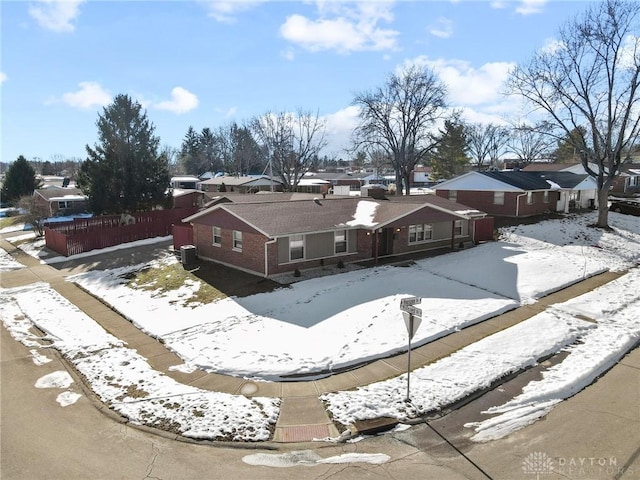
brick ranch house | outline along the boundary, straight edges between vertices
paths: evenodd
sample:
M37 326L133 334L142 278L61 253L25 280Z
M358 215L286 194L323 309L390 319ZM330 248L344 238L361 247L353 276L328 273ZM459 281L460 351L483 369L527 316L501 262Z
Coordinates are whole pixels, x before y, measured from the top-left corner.
M37 203L44 206L52 217L68 215L85 212L87 205L87 197L80 189L73 187L67 187L49 186L43 188L34 190L33 195Z
M265 277L328 265L353 262L447 247L453 248L461 243L473 241L474 220L484 218L485 214L448 200L431 195L382 200L369 198L347 197L308 198L300 200L278 199L278 194L256 196L254 201L221 202L184 219L193 229L193 243L199 258L219 263Z
M538 215L548 212L568 212L577 209L596 208L596 182L586 174L581 175L569 172L537 172L523 171L477 172L473 171L439 184L435 188L437 196L462 203L496 216L513 217L526 217Z

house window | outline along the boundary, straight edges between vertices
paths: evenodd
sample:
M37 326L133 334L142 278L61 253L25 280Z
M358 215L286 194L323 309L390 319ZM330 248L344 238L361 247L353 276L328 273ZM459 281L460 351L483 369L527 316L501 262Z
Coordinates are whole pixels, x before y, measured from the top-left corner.
M543 202L545 203L549 203L549 191L544 191L543 196Z
M216 246L221 246L221 228L219 227L214 226L213 228L212 226L213 232L213 245Z
M433 235L433 229L431 225L409 225L409 244L423 242L427 240L431 240Z
M300 234L296 235L291 235L289 238L289 246L290 260L296 260L304 258L304 235Z
M533 201L533 198L534 192L529 191L528 193L527 191L527 204L531 205L531 204L535 203Z
M457 201L457 190L450 190L448 195L448 199L455 202Z
M335 254L347 252L347 239L346 230L342 230L334 232L334 250Z
M454 224L454 236L461 236L462 234L462 220L456 220Z
M494 192L494 196L493 203L496 205L504 205L505 192Z
M68 208L67 206L67 202L65 201L59 201L58 204L58 208L60 209L64 209Z
M234 229L233 234L233 249L238 251L242 251L242 232L240 231L235 231Z
M423 241L424 238L423 225L410 225L409 228L409 243L416 243L422 241Z

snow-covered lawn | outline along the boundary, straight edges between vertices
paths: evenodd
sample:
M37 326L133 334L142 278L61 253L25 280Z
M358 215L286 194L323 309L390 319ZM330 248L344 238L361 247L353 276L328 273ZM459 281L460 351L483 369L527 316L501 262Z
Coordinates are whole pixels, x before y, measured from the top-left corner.
M615 282L574 300L553 307L524 322L482 340L412 373L411 405L405 404L406 375L347 392L336 392L322 396L335 420L344 423L388 414L401 419L448 405L508 374L531 365L543 357L567 348L571 355L510 402L489 412L499 415L472 427L478 428L477 440L498 437L546 413L553 404L575 393L618 360L640 337L640 300L638 291L640 254L640 223L636 218L611 213L612 233L585 227L594 221L594 213L503 230L503 241L417 262L409 267L386 266L308 280L272 292L241 298L229 298L207 305L187 305L186 300L198 285L186 285L166 296L128 287L123 276L144 266L85 273L72 279L129 317L136 326L161 339L184 360L186 366L266 380L304 373L310 378L331 370L406 349L407 335L399 308L401 297L421 296L424 319L413 344L422 344L541 297L604 270L632 270ZM104 402L135 422L155 425L198 438L266 439L278 415L279 399L251 398L204 391L177 383L168 377L151 369L144 358L122 344L43 283L20 289L0 289L1 318L13 335L31 348L37 345L27 329L36 324L62 353L69 358ZM168 255L164 262L176 261ZM584 321L585 316L598 322Z
M3 306L0 314L5 325L12 335L30 347L40 345L37 337L28 332L32 325L45 332L44 340L51 342L51 347L59 350L74 366L104 403L134 423L153 426L189 437L201 439L260 441L268 440L279 413L279 399L257 397L251 398L223 393L206 391L179 383L167 376L152 369L144 358L134 350L124 347L121 341L107 333L93 320L44 283L24 287L0 290L0 301Z
M186 285L169 296L154 296L152 292L129 288L124 275L143 266L82 274L71 279L124 314L139 328L162 341L183 359L187 367L266 380L285 379L290 376L314 378L363 361L384 357L406 349L406 332L399 307L400 299L411 296L422 297L423 322L414 339L415 345L422 345L457 330L497 315L608 269L623 270L638 261L639 226L634 227L621 214L611 219L624 225L618 231L604 233L585 227L594 218L591 214L529 226L513 228L505 232L506 241L489 243L470 249L420 261L409 267L387 266L360 270L303 281L273 292L241 298L228 298L207 305L185 306L183 302L198 285ZM528 236L528 231L537 231L534 227L546 233ZM167 256L167 262L176 260Z

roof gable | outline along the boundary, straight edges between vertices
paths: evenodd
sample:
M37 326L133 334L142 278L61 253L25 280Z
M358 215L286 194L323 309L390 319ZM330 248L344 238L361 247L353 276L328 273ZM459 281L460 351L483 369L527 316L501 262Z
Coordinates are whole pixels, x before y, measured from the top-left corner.
M477 172L469 172L460 176L439 184L434 187L435 190L466 190L489 191L522 191L522 189L514 186L497 177L484 175L482 174L488 172Z

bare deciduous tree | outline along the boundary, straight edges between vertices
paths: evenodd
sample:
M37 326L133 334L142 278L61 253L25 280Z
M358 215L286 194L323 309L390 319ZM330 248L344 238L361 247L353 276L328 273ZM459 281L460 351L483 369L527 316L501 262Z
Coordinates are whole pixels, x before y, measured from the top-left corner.
M360 108L360 123L354 132L354 142L357 147L372 147L372 150L383 149L391 159L396 174L397 194L402 194L403 185L409 195L411 172L417 164L425 159L430 151L434 149L437 143L432 131L435 123L444 116L446 101L446 89L437 76L431 69L414 65L409 67L399 74L391 74L384 85L372 91L358 94L352 103Z
M477 169L481 169L487 166L496 167L500 156L503 152L509 140L509 130L505 127L491 123L487 124L482 124L479 123L467 125L467 131L468 151L474 164Z
M512 72L509 82L509 90L524 97L532 105L546 114L555 131L555 138L575 139L574 146L586 171L597 180L599 213L596 227L608 228L608 193L624 159L622 154L637 140L640 126L640 98L637 91L640 86L640 34L639 23L640 2L621 0L607 0L593 6L561 28L556 48L547 48L535 54L529 63L519 66ZM585 131L578 139L571 134L578 131Z
M548 129L543 124L535 126L531 126L526 124L521 124L512 128L509 138L508 147L509 151L516 155L519 167L523 167L535 161L541 161L550 159L555 140L549 133Z
M311 167L315 158L326 144L325 135L325 122L318 115L298 109L297 113L281 112L276 114L269 112L255 118L250 122L250 126L260 144L267 149L272 168L274 174L280 176L286 191L293 191L304 175Z
M33 195L25 195L19 198L17 205L20 210L24 212L23 217L24 223L32 226L34 231L38 237L42 237L44 233L44 224L46 219L50 217L50 212L46 203L37 202L36 196L32 194Z

